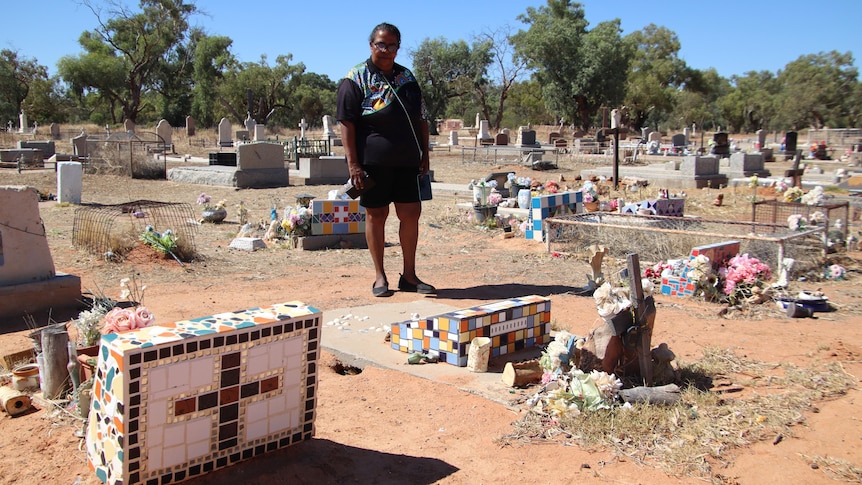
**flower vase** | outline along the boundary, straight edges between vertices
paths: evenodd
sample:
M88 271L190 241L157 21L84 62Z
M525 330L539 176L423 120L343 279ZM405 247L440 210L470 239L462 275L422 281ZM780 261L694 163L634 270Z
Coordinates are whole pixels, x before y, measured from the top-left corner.
M222 221L226 218L227 214L226 209L204 209L202 212L202 221L206 222L217 223Z
M474 206L483 205L488 202L488 197L491 193L492 187L488 186L474 185L473 188L473 202Z
M497 206L487 205L483 205L481 206L474 206L474 218L477 223L484 223L495 216L497 212Z
M81 364L80 371L80 382L84 382L94 375L95 366L88 363L88 360L93 359L98 360L98 353L100 348L100 344L84 347L79 347L76 349L78 362Z

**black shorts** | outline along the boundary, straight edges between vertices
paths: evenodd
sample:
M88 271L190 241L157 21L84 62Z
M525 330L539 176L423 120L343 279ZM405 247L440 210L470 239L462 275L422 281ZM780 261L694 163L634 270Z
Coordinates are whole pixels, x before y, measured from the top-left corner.
M376 208L388 206L391 202L402 203L409 203L420 202L420 197L418 181L419 168L399 168L380 166L365 166L364 169L375 182L375 186L360 196L360 205L367 208Z

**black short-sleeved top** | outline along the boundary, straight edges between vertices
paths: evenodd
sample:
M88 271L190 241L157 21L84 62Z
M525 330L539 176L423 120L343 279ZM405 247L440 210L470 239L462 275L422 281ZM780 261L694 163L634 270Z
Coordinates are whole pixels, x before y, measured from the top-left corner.
M369 59L350 70L338 85L337 106L337 120L352 122L356 130L356 145L358 161L361 165L404 167L418 167L421 160L421 140L420 123L427 118L420 87L410 70L398 64L394 65L392 79L387 83L383 73ZM409 112L413 130L408 120L404 108ZM393 93L393 88L403 104L403 108Z

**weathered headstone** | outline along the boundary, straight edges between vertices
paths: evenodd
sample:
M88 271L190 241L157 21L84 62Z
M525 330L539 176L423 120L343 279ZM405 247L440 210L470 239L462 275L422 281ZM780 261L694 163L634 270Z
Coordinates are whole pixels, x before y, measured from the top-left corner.
M648 137L647 141L650 142L656 141L655 142L661 143L662 139L662 135L661 132L655 131L650 131Z
M451 130L449 134L449 145L452 146L458 146L459 144L458 131L456 130Z
M797 149L798 133L794 131L789 131L785 133L784 142L784 147L785 159L788 160L792 158L795 154Z
M222 118L218 125L218 142L220 147L228 147L233 146L233 140L231 135L232 127L230 121L226 118Z
M729 156L730 152L730 144L727 132L718 132L713 135L713 145L711 149L711 153L723 157Z
M682 148L686 147L686 136L683 134L676 134L672 136L672 146L675 148Z
M156 127L156 131L157 135L163 139L166 147L168 150L172 150L172 137L173 129L169 122L165 119L161 119L158 123Z
M489 120L479 120L478 124L479 128L477 135L477 140L480 142L493 143L494 138L490 135L489 130Z
M19 140L18 139L17 144L18 149L27 149L27 148L40 150L42 157L46 159L52 157L56 153L55 144L53 141L20 140Z
M250 113L249 112L245 121L244 120L244 125L246 129L249 133L253 132L254 128L254 127L257 123L255 119L252 118Z
M509 141L508 135L503 133L500 133L496 135L495 140L495 145L503 146L508 145Z
M28 128L28 121L26 113L22 110L19 115L19 132L21 133L25 133Z
M256 124L254 128L253 141L265 141L266 139L265 129L266 125L262 124Z
M127 118L124 122L124 129L126 133L135 133L135 129L136 127L134 122L128 119Z
M519 129L519 137L520 141L519 146L534 146L538 145L536 138L536 131L529 129L523 129L525 127L521 127L522 129Z
M185 118L186 128L186 135L189 137L195 136L196 130L195 120L190 114Z
M252 142L238 145L237 158L236 185L240 187L253 187L257 188L268 187L283 187L288 185L289 175L284 159L284 147L279 143Z
M81 134L71 139L71 141L73 148L73 154L77 157L88 157L89 155L88 147L87 142L87 135L82 132Z
M690 143L691 137L691 132L689 127L686 127L683 129L684 143L686 146Z
M51 123L50 128L50 135L53 140L57 140L60 139L61 134L60 129L60 125L56 123Z
M756 131L757 140L755 148L758 150L763 150L766 145L766 139L767 135L766 130L760 129Z
M643 140L646 142L651 141L650 138L651 133L653 133L653 129L649 127L643 127L641 130Z

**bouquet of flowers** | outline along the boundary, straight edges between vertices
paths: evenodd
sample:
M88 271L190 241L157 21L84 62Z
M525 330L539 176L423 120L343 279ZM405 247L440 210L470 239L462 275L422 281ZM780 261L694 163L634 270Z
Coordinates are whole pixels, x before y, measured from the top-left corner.
M752 287L762 287L764 282L772 277L770 267L756 258L750 257L747 253L742 255L737 255L730 259L725 267L720 270L725 282L724 287L724 294L728 296L733 300L750 296Z
M502 194L496 191L497 190L492 190L490 194L489 194L487 198L487 202L489 205L496 206L501 203L503 199Z
M593 202L598 201L598 191L596 185L590 181L586 181L583 186L580 190L583 195L583 202Z
M790 187L785 190L783 194L783 198L785 202L797 202L801 199L804 194L800 188L796 187Z
M301 206L289 207L285 210L285 216L280 225L290 237L297 237L310 235L311 231L311 224L312 214L309 208Z
M821 205L824 203L825 199L824 191L822 186L817 186L801 197L801 202L808 205Z
M787 221L789 229L795 231L801 231L806 230L807 219L800 214L793 214L788 217Z
M77 331L77 342L79 347L85 347L96 345L103 334L123 332L152 325L155 320L153 315L142 303L146 286L139 286L137 281L134 277L120 279L121 292L118 299L130 302L132 306L122 307L118 306L118 301L104 296L94 296L91 309L80 312L75 323Z

